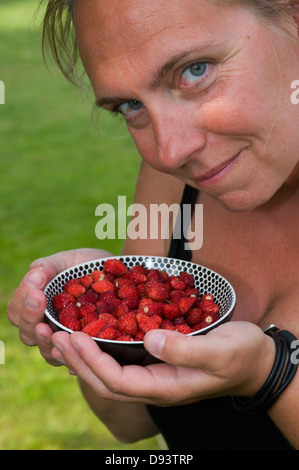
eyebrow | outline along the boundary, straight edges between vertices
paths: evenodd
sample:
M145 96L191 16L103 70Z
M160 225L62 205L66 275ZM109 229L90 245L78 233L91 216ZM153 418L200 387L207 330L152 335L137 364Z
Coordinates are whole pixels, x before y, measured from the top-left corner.
M211 54L211 51L225 45L224 44L224 41L217 41L215 40L199 46L198 45L190 48L186 50L174 55L168 59L166 63L164 64L155 72L154 77L147 87L150 89L155 89L166 74L178 63L182 61L188 56L195 53L202 54L208 50ZM96 107L100 108L107 104L119 103L125 101L123 95L122 97L114 96L108 96L102 98L96 99L95 103ZM204 60L203 56L200 60Z

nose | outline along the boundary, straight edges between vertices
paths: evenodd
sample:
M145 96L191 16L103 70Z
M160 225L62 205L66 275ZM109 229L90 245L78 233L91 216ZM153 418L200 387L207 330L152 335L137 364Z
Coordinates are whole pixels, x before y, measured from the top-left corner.
M161 167L165 170L176 169L182 167L201 153L206 144L206 133L200 122L198 115L190 110L188 113L183 110L183 106L173 106L155 113L152 117L152 124L155 137L156 147L156 157Z

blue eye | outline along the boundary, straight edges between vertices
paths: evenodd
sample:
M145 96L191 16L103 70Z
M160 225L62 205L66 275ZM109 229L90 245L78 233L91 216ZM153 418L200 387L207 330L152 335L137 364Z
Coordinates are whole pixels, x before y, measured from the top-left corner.
M141 109L144 107L143 103L137 100L131 100L124 103L119 106L119 110L124 117L127 118L131 117L132 116Z
M199 80L206 72L208 67L208 63L197 63L189 67L183 72L181 76L183 84L181 85L186 86L192 84Z

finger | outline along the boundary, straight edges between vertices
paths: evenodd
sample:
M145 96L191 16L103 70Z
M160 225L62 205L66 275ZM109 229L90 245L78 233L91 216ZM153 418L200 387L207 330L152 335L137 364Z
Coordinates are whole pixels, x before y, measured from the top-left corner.
M60 355L54 358L52 354L53 347L52 338L53 332L50 326L44 323L41 323L36 326L35 331L36 339L36 343L39 348L41 354L48 363L53 366L59 366L64 365L64 358Z
M198 368L203 369L210 368L216 351L219 351L219 345L212 335L188 336L178 332L169 330L152 330L145 335L144 342L145 348L154 356L168 363L179 367Z

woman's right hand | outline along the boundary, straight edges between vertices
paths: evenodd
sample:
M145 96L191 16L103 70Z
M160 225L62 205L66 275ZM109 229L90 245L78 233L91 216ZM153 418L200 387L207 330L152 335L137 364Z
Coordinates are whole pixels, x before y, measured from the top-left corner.
M43 290L49 281L62 271L71 267L77 264L98 258L112 256L112 254L104 250L92 249L78 249L58 253L47 257L38 259L31 264L29 270L17 288L12 299L8 302L7 313L9 321L15 326L19 328L19 335L22 342L29 346L38 346L42 355L49 364L56 366L62 364L50 355L53 347L51 339L53 332L50 326L44 322L44 314L46 307L46 298Z

